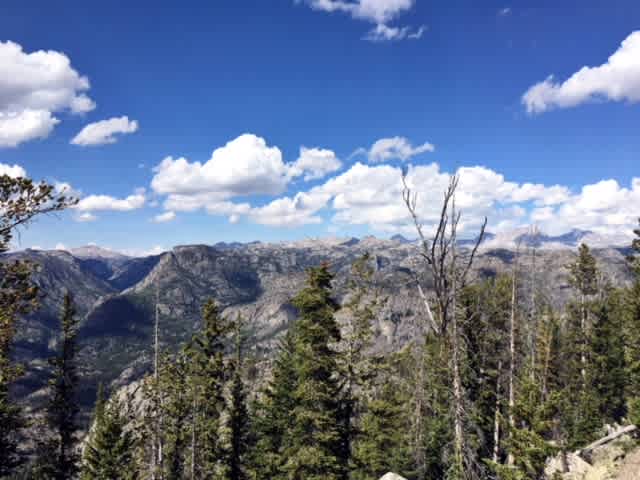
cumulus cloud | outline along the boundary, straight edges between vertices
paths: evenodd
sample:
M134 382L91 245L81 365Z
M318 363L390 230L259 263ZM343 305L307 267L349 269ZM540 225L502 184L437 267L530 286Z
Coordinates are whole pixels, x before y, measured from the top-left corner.
M110 211L122 211L120 212L135 210L143 207L145 203L145 195L143 191L139 191L123 199L119 199L108 195L90 195L82 198L74 208L81 212Z
M209 192L215 192L220 199L235 196L259 194L277 194L283 191L288 181L288 172L280 150L276 147L269 147L264 139L251 134L244 134L229 142L224 146L216 149L209 160L203 164L199 162L190 162L184 158L166 157L155 169L155 175L151 184L154 191L161 194L195 194Z
M331 150L301 147L298 159L290 163L283 162L280 150L255 135L245 134L215 150L210 160L204 163L166 159L156 168L152 186L165 210L157 219L172 219L176 212L203 210L212 215L227 216L231 224L244 219L259 224L277 227L293 227L329 221L334 230L359 224L376 232L414 234L412 221L402 201L401 167L382 163L392 159L407 160L421 153L434 151L431 143L414 146L406 138L396 137L378 140L368 150L360 149L370 163L357 162L345 171L336 174L341 167L341 162ZM628 232L635 225L637 213L633 206L640 204L640 178L633 180L630 187L623 187L611 179L585 186L577 193L566 186L512 181L499 172L483 166L463 166L454 172L443 171L437 163L407 166L407 182L418 195L418 213L427 230L434 227L439 218L442 196L452 173L461 176L455 204L464 213L460 227L463 234L473 235L486 215L489 219L489 227L495 232L536 223L551 234L577 228L602 232L606 230L616 233ZM317 180L334 172L334 176L305 190L279 197L291 184L294 179Z
M285 163L280 149L274 146L269 146L265 139L252 134L244 134L229 142L225 146L215 149L210 159L204 163L198 162L191 162L185 158L166 157L154 170L155 174L151 183L152 189L158 194L167 195L164 208L175 211L191 211L204 208L210 212L232 215L242 215L248 212L249 205L227 202L231 198L258 195L277 195L283 192L294 178L301 177L306 181L318 179L341 168L342 164L333 151L327 149L301 147L298 159L291 163Z
M138 131L138 122L134 120L130 120L126 115L121 117L116 117L88 124L72 139L70 143L81 146L93 146L116 143L117 139L116 135L121 134L129 134Z
M41 50L29 53L25 52L19 44L9 41L0 43L0 147L15 147L30 140L47 137L59 121L53 114L66 111L75 114L87 113L95 108L95 104L85 93L90 87L89 80L73 69L69 58L62 53L55 51L45 51Z
M166 211L166 212L156 215L152 220L156 223L164 223L173 221L176 217L176 216L175 212L171 211Z
M583 67L562 83L556 82L552 76L530 87L522 97L522 101L529 113L541 113L556 108L566 108L573 107L589 101L598 100L638 102L640 98L640 31L635 31L628 36L604 64L593 67Z
M423 145L414 146L407 138L396 136L397 137L384 138L377 140L368 150L364 148L358 148L351 156L361 155L362 154L367 156L369 161L373 163L383 162L397 159L405 161L417 155L428 152L434 152L435 146L427 141Z
M420 39L426 29L422 26L415 30L408 26L394 27L387 25L392 21L411 10L415 4L415 0L306 0L305 2L314 10L329 12L341 12L349 14L354 18L375 24L374 28L363 37L366 40L378 42L408 39Z
M304 180L307 181L321 178L340 169L343 165L332 150L325 149L300 147L300 157L290 166L290 175L294 177L304 175Z
M0 111L0 147L16 147L21 144L30 140L46 138L51 132L59 120L53 117L50 111L42 110L31 110L30 109L17 112L4 112Z
M27 175L26 170L22 167L16 164L11 165L0 163L0 175L6 175L13 178L22 177L26 177Z

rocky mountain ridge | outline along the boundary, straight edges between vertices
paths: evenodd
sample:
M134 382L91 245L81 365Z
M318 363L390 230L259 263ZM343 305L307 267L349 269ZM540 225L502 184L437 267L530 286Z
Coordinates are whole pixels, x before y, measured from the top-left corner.
M359 238L310 239L297 242L201 245L178 246L162 254L149 257L130 257L105 251L93 246L68 252L31 250L5 255L6 260L17 258L30 260L40 266L33 279L45 293L40 311L22 321L18 345L18 356L30 365L29 374L23 383L23 394L36 398L44 377L44 362L56 340L57 316L61 299L66 288L74 294L81 319L80 339L83 374L93 380L124 384L140 376L149 366L155 298L158 294L162 343L168 348L175 348L189 337L199 325L201 304L208 298L216 299L227 316L241 314L250 328L255 355L268 355L275 345L277 338L297 316L289 301L303 284L306 268L327 260L336 274L336 292L339 301L346 293L346 282L352 262L366 252L370 253L380 290L389 300L374 326L377 349L397 349L416 336L421 308L415 290L416 275L428 283L420 264L418 245L405 239L384 240L373 237ZM523 299L534 281L546 300L556 305L562 304L569 295L565 266L575 255L571 248L540 248L539 243L519 241L521 262L528 264L521 282ZM495 237L488 236L479 253L474 272L477 276L489 276L510 270L516 254L513 248L491 247ZM622 247L610 246L594 250L602 268L616 284L630 279ZM565 244L576 241L588 234L565 237ZM92 399L91 386L84 394L88 402Z

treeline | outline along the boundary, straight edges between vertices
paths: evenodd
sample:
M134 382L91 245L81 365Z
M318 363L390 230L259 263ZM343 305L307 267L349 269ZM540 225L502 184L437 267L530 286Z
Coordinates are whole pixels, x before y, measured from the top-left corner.
M605 424L640 423L640 227L627 262L634 279L631 286L617 285L606 276L587 246L582 244L574 261L565 266L572 295L562 310L556 310L541 293L536 276L535 252L516 252L511 271L486 279L471 274L476 248L459 250L456 231L460 216L455 207L456 177L446 193L441 217L434 239L425 239L415 208L415 197L407 187L403 197L416 222L424 271L415 277L415 292L424 309L418 313L414 339L399 352L382 354L373 349L375 321L383 314L386 299L380 294L370 258L365 255L353 264L344 302L337 304L330 265L323 264L308 271L305 285L292 301L299 315L282 338L272 361L257 364L264 381L252 390L246 372L253 364L242 319L222 317L213 299L204 304L200 330L176 354L160 350L157 320L153 370L137 390L98 394L93 424L81 447L77 437L77 322L70 294L64 298L56 357L52 361L49 401L40 423L29 457L19 448L26 422L10 390L21 372L10 355L17 314L33 308L37 295L28 279L28 268L0 264L15 274L3 276L0 342L0 478L67 479L374 480L391 470L411 480L542 479L547 457L570 452L600 437ZM50 205L55 195L50 190L37 205Z

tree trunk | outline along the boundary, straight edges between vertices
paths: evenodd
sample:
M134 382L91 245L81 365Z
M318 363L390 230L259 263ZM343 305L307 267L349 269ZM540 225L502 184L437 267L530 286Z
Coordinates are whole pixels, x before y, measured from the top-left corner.
M493 462L498 463L499 458L500 438L500 398L501 392L500 385L500 375L502 368L502 361L500 360L498 364L498 372L496 384L496 396L494 416L494 432L493 439L494 443L493 452Z
M511 307L510 324L510 329L509 352L510 357L509 376L509 416L508 416L510 430L515 427L514 409L515 405L514 379L515 375L515 345L516 323L516 311L517 289L516 285L517 279L518 262L519 260L517 251L512 277ZM514 459L513 455L510 451L507 458L507 465L514 465Z
M587 316L586 301L585 295L583 292L581 295L581 346L580 344L581 352L581 373L583 388L583 390L586 389L587 382L586 373L586 367L587 363L586 354L586 340L587 336L586 331Z

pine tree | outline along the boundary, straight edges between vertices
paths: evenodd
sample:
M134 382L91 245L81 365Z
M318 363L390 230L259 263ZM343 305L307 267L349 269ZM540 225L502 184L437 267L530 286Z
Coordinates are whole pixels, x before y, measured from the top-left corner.
M339 346L341 354L339 360L342 408L342 459L349 459L352 455L353 446L362 431L358 422L363 407L362 396L371 389L371 383L374 379L377 360L372 351L373 336L372 323L385 301L374 288L373 281L374 270L371 266L371 255L366 253L353 263L348 283L348 296L342 310L346 317L342 329L342 337ZM345 474L351 469L352 465L345 465Z
M592 376L589 346L592 334L591 313L593 306L593 296L597 291L598 270L595 259L586 245L582 244L579 249L578 257L569 266L570 275L569 282L575 292L575 298L568 304L564 340L563 338L565 360L563 377L565 405L567 409L562 416L569 449L576 448L589 442L601 424L598 415L598 402L595 391L589 380Z
M14 318L5 312L0 311L0 478L10 475L22 462L18 451L20 431L24 428L26 422L21 414L21 410L18 404L14 402L11 396L10 387L21 374L21 369L11 362L10 352L13 341L13 330Z
M127 406L114 397L109 402L105 401L102 385L100 385L94 412L94 421L83 455L81 475L81 480L133 480L137 478L136 470L132 467L134 455L134 438L131 430L126 428L128 419L126 414Z
M227 457L228 473L227 480L244 480L248 479L247 470L247 461L250 438L249 412L247 406L247 395L242 374L244 365L242 321L238 318L235 325L235 357L232 366L233 370L230 391L230 402L228 410L229 437L229 451Z
M222 416L225 409L225 393L226 371L224 357L226 348L225 344L230 328L229 322L221 316L214 301L209 299L204 306L201 332L195 335L188 349L187 354L191 367L188 379L192 397L193 412L191 453L196 475L205 478L213 478L221 473L221 461L225 456L224 446L221 440L222 428Z
M192 401L187 380L190 367L188 358L184 351L180 351L176 356L163 355L161 362L159 380L162 399L160 407L162 411L163 424L161 433L164 450L162 470L166 473L162 476L167 480L179 480L185 477L188 461L186 452L190 437L187 425L191 413Z
M46 480L66 480L74 478L77 471L78 456L76 449L77 415L79 411L77 400L78 376L76 359L77 347L77 323L75 307L70 293L67 292L64 297L61 319L61 334L58 355L50 360L53 370L50 382L51 394L46 411L46 424L52 436L40 443L38 459L36 469L37 477Z
M411 463L410 440L410 429L411 419L408 413L410 404L406 387L403 383L402 376L397 364L402 363L403 355L392 355L381 365L379 374L376 378L376 387L369 400L364 402L360 422L360 430L354 444L354 463L355 467L352 478L356 480L376 480L386 473L392 471L401 474L406 477L411 476L416 467Z
M628 381L626 395L630 421L635 424L640 425L640 228L634 230L636 237L632 240L631 253L628 260L635 277L633 284L626 292L625 325L625 354L627 366L627 373Z
M37 309L38 287L30 281L33 265L27 261L1 261L0 266L0 478L10 475L23 462L18 449L21 431L26 425L19 403L12 397L12 386L21 375L23 370L12 358L17 316L29 313ZM16 230L44 214L64 210L77 201L55 192L55 187L44 182L37 184L27 178L16 178L0 174L0 254L5 253L9 248Z
M256 444L251 455L252 474L251 478L255 480L266 478L277 480L285 479L283 468L287 460L285 452L285 447L293 429L294 421L292 414L295 404L294 394L298 383L294 361L295 339L295 324L287 332L280 342L277 355L273 365L271 379L253 408L253 428Z
M296 329L294 360L297 384L294 394L295 404L292 413L294 424L286 446L287 463L283 466L289 480L338 480L344 477L347 461L344 457L340 420L341 408L337 378L339 353L333 347L340 339L340 330L334 316L337 306L331 296L333 275L329 271L327 264L308 270L307 286L294 298L293 303L299 313Z
M601 299L596 300L593 310L593 323L589 347L590 369L589 384L599 405L599 417L601 422L620 422L626 414L625 393L627 378L624 344L624 323L623 306L620 292L608 286Z

